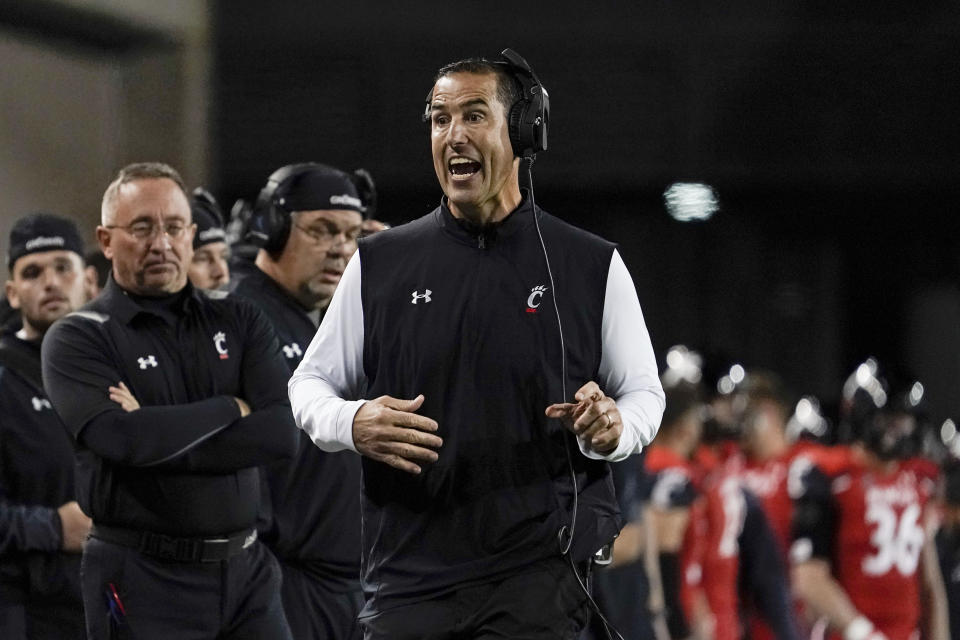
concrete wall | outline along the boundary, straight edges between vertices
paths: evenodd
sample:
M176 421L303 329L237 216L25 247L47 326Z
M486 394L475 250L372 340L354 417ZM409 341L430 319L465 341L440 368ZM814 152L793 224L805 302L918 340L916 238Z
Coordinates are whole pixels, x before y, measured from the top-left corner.
M61 0L42 4L42 15L0 15L0 172L0 241L5 255L10 225L23 214L41 209L71 216L77 221L90 249L95 243L93 231L99 219L99 202L104 189L121 165L140 160L162 160L180 169L189 185L206 183L209 170L208 129L210 57L208 51L207 0L167 2Z

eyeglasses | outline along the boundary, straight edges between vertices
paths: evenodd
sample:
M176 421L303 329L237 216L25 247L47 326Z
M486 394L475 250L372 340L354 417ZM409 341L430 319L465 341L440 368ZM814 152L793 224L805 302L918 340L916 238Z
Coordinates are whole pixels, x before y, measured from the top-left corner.
M344 237L342 241L334 244L351 244L356 243L361 232L360 228L345 230L340 229L334 226L326 227L307 227L295 224L292 225L303 232L313 240L317 244L331 243L335 237L340 236Z
M128 225L106 225L107 230L116 228L121 229L138 239L143 240L151 238L160 230L167 236L172 239L180 238L189 226L180 221L173 221L160 226L148 221L141 221Z

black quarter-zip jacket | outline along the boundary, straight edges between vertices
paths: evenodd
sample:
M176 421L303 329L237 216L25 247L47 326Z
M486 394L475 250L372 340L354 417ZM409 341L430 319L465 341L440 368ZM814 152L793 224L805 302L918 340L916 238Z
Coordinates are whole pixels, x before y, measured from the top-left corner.
M369 611L502 575L559 552L558 534L573 514L567 446L576 474L579 497L572 555L578 562L615 537L621 522L607 462L581 456L574 440L557 421L547 420L543 411L550 404L567 400L586 382L596 379L601 358L601 327L607 276L614 245L536 209L554 276L551 283L528 198L501 223L478 230L455 219L446 206L391 232L360 241L361 287L364 329L363 368L368 384L364 398L426 396L419 413L436 419L443 442L437 463L424 464L421 475L412 475L363 457L364 500L363 565ZM554 299L559 310L566 354L566 398L563 391L561 339Z
M38 597L80 603L79 571L80 554L62 552L62 529L57 507L76 498L74 478L74 457L72 441L52 407L43 388L38 386L40 378L40 342L21 340L11 331L0 338L4 350L15 351L23 369L0 365L0 600L15 601Z
M297 437L285 390L287 373L274 332L261 312L247 301L234 296L207 296L189 285L169 300L165 307L129 295L111 279L99 298L54 324L45 337L42 349L43 377L50 400L77 443L77 481L80 506L96 523L179 535L222 535L252 527L257 520L260 491L258 466L295 454ZM128 413L109 398L108 387L124 380L142 408ZM243 398L253 411L242 419L234 397Z
M270 504L268 526L261 537L283 562L297 565L302 570L322 577L331 588L359 589L360 556L360 460L351 452L325 452L315 447L306 434L301 431L296 459L273 464L264 468ZM255 267L236 285L236 294L250 299L264 312L275 330L280 342L280 350L291 374L296 368L318 328L303 307L263 271Z

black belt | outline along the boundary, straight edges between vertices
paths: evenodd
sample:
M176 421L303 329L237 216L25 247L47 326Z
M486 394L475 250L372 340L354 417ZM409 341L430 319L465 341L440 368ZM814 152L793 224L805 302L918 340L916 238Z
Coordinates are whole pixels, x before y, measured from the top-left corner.
M161 559L180 562L213 562L225 560L238 554L253 544L257 538L256 530L252 529L219 537L204 538L198 537L179 537L145 531L99 525L94 525L91 530L91 536L107 542L135 549L143 554Z

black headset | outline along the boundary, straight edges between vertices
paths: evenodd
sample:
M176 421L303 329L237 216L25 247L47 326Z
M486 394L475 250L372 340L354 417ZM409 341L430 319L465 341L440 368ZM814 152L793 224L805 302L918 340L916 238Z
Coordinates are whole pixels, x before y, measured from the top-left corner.
M268 178L267 183L258 196L251 215L245 239L259 246L271 253L281 252L286 244L290 231L290 210L285 207L285 196L288 188L296 178L306 173L317 171L341 172L327 165L313 162L288 165L277 170ZM352 174L345 174L356 186L363 210L362 214L366 220L372 215L376 206L376 189L372 178L366 170L358 169Z
M376 212L377 202L377 192L375 183L370 173L366 169L358 168L349 176L353 181L358 193L359 198L362 204L363 211L362 215L365 220L373 218Z
M547 150L547 134L549 118L549 95L529 65L521 56L511 49L503 49L500 59L489 63L502 68L517 84L521 95L508 109L508 131L515 157L532 158L537 152ZM424 122L429 122L432 96L432 89L428 97L422 118Z
M256 200L250 220L246 239L271 253L282 251L287 241L290 231L290 212L285 207L284 197L286 189L293 180L303 174L326 166L316 163L311 162L287 165L273 172Z
M518 157L527 158L547 149L548 145L547 135L549 119L549 95L525 59L508 47L501 52L501 59L493 64L505 67L508 74L515 79L521 90L521 96L510 108L508 114L508 130L514 154Z

